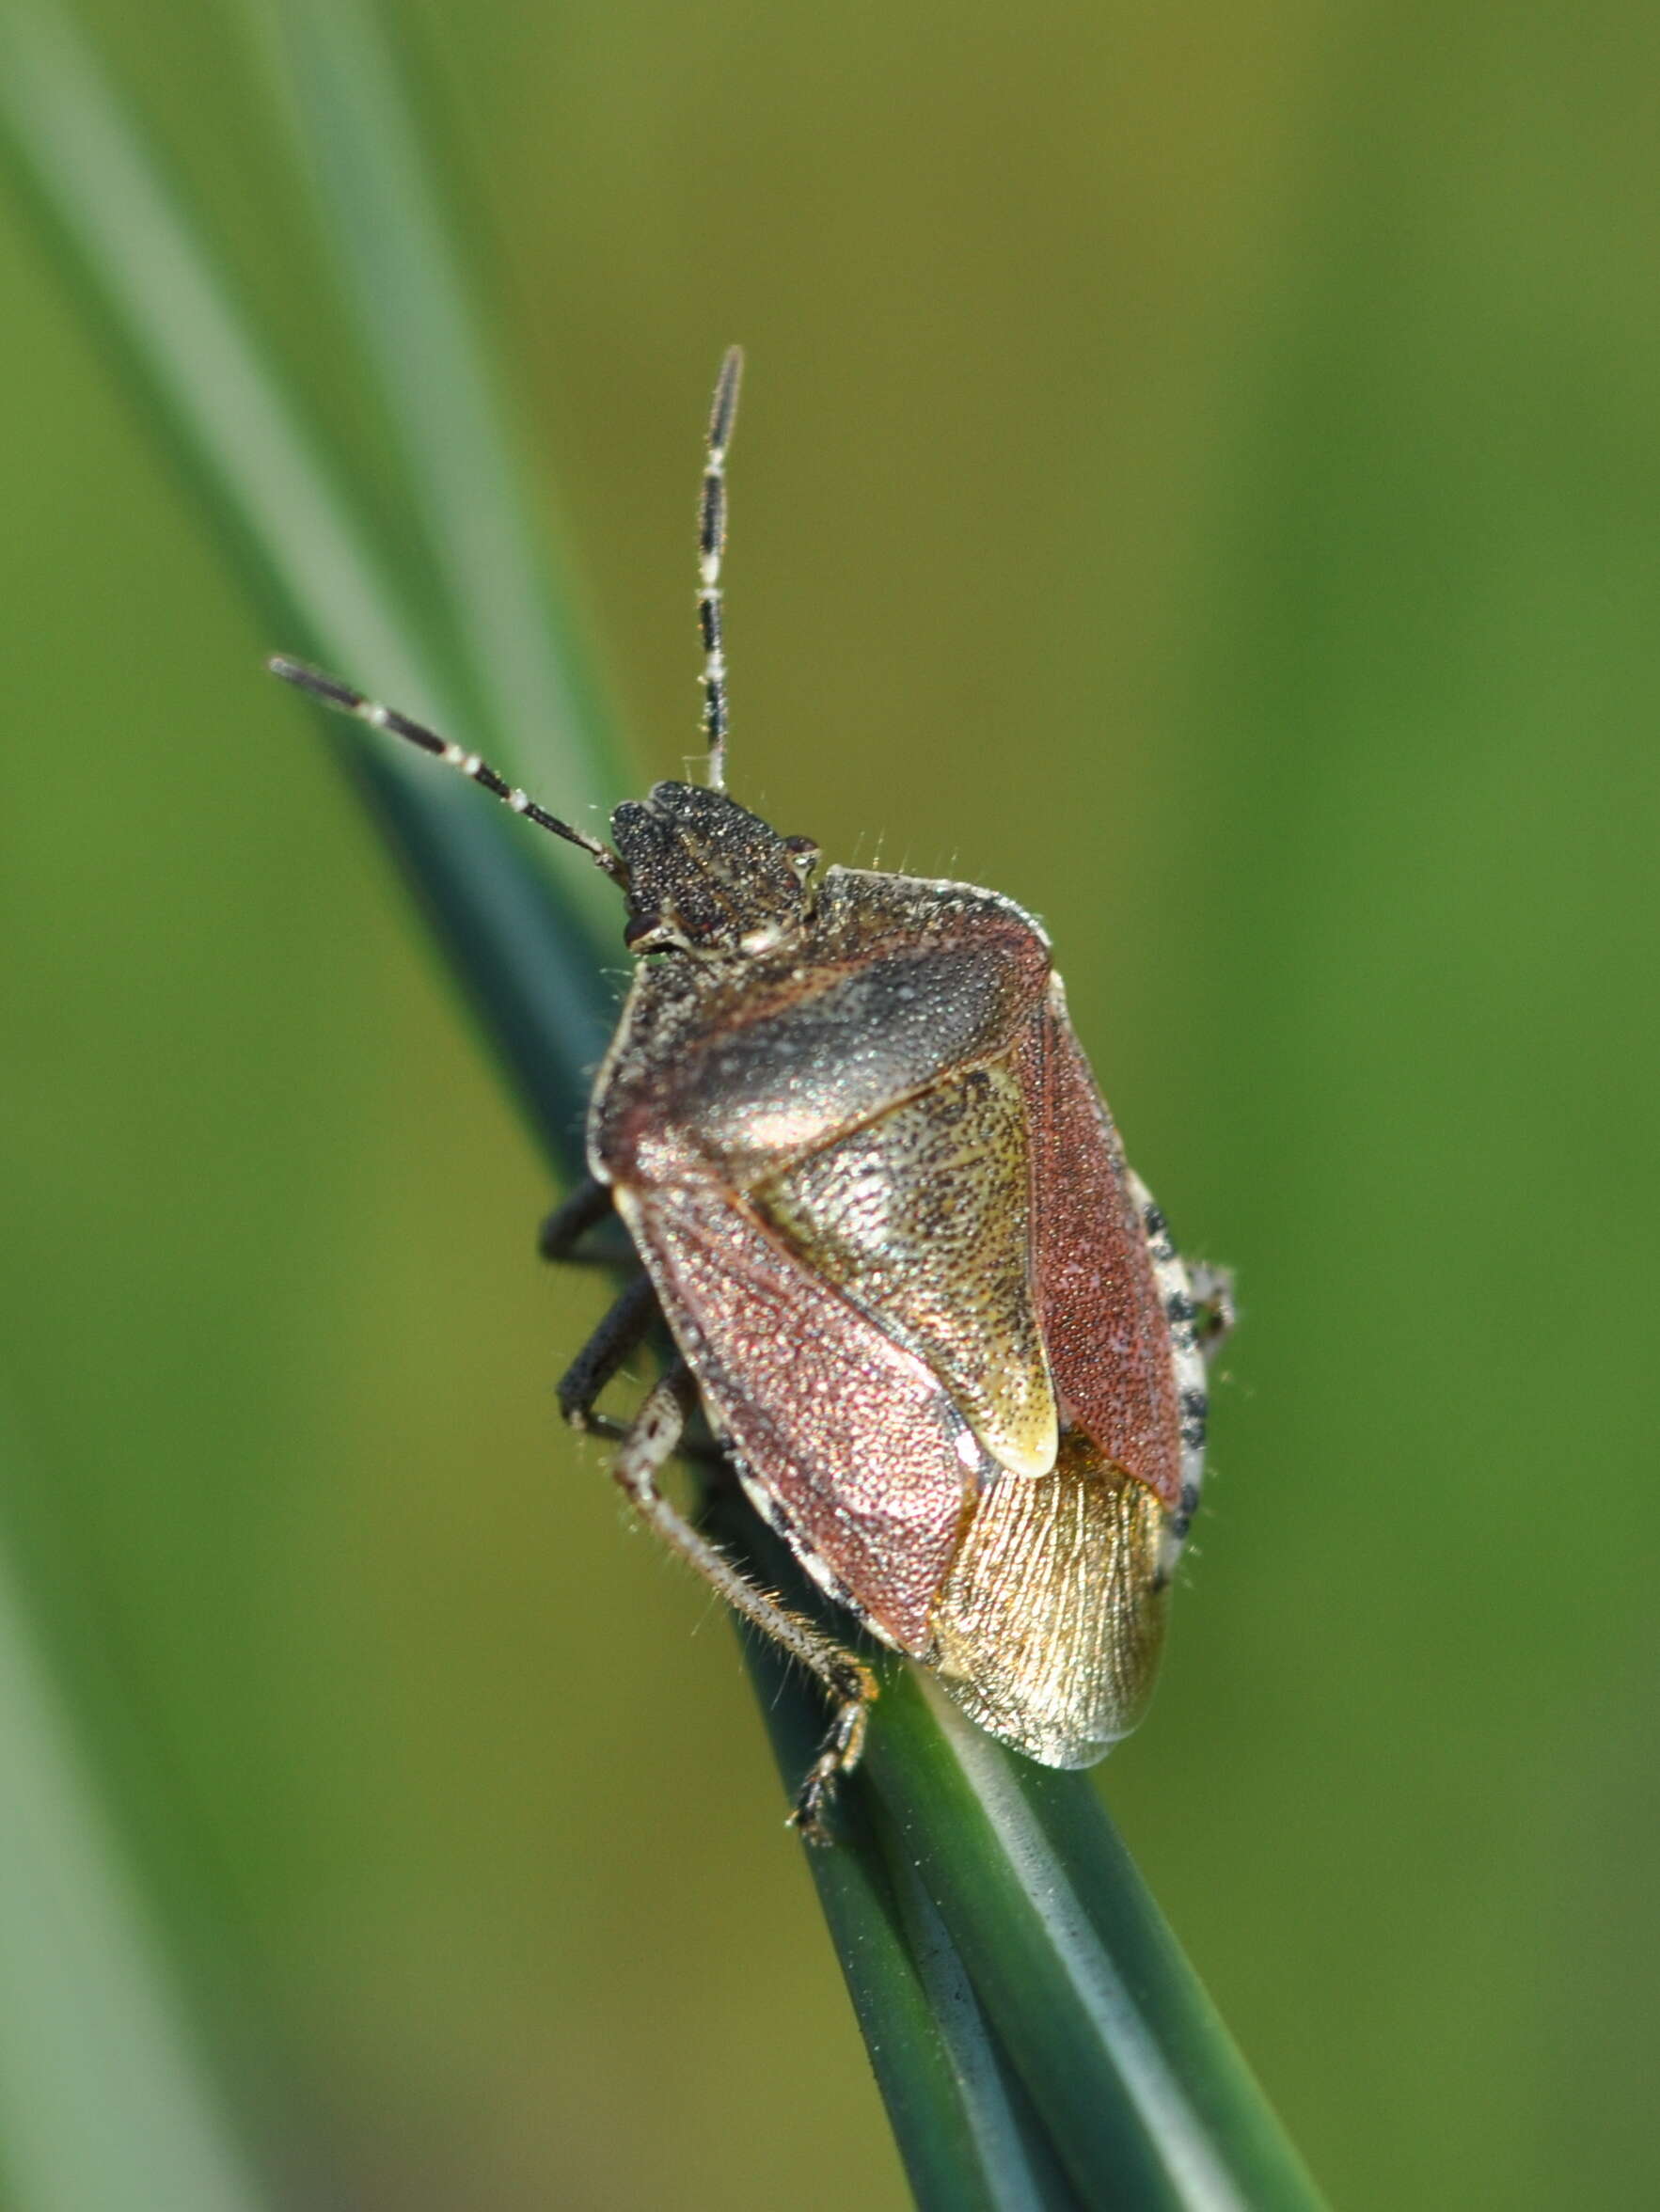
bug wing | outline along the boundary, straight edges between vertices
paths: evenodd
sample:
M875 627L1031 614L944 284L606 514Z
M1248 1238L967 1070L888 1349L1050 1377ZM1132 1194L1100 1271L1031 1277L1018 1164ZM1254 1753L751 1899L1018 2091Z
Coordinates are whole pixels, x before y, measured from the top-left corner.
M1090 1766L1138 1722L1150 1694L1164 1626L1167 1586L1160 1571L1164 1514L1150 1490L1109 1462L1080 1430L1064 1435L1055 1469L1040 1481L1003 1478L981 1499L936 1607L937 1663L942 1685L976 1723L1045 1765Z
M811 1272L734 1195L711 1184L687 1182L672 1186L617 1186L617 1202L651 1274L674 1337L696 1375L715 1426L729 1440L749 1481L798 1555L830 1590L899 1647L920 1656L932 1652L934 1603L959 1543L968 1495L995 1471L963 1418L925 1362L885 1335Z
M1017 1477L1045 1477L1054 1464L1059 1420L1030 1285L1031 1150L1020 1073L1012 1053L951 1076L755 1185L750 1197L761 1214L824 1280L835 1286L886 1335L918 1353L953 1398L991 1457Z
M1032 1149L1032 1262L1035 1295L1065 1428L1052 1471L1037 1481L999 1480L979 1501L935 1610L941 1682L978 1724L1046 1765L1090 1765L1137 1723L1150 1694L1164 1627L1173 1513L1182 1503L1182 1438L1172 1320L1143 1212L1144 1199L1069 1024L1057 979L1020 1055ZM1181 1266L1168 1247L1163 1270L1175 1282Z
M1172 1342L1172 1322L1149 1252L1148 1232L1117 1134L1068 1019L1059 978L1054 978L1047 1008L1026 1049L1026 1081L1034 1151L1034 1258L1038 1307L1056 1388L1075 1426L1092 1440L1105 1459L1138 1479L1173 1509L1181 1498L1181 1425Z

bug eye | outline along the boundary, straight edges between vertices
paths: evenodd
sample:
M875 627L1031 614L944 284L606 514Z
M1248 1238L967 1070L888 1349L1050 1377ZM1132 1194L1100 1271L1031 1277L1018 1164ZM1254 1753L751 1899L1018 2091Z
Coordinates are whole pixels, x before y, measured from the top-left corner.
M802 878L806 877L816 864L820 855L820 847L811 837L794 836L783 840L784 847L792 866Z

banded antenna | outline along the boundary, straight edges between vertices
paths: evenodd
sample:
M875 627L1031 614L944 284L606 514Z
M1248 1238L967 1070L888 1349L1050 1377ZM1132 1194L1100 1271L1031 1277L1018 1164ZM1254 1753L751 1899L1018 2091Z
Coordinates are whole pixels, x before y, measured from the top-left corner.
M626 891L629 877L622 861L607 845L545 811L520 787L513 786L480 756L395 710L372 701L339 680L282 655L267 659L268 672L335 708L401 738L446 765L455 768L505 802L514 812L586 852L610 879Z
M729 718L723 647L720 577L727 525L725 460L734 427L743 366L742 349L734 345L724 356L715 390L707 435L699 519L699 622L705 656L702 681L704 697L704 722L708 759L708 783L713 790L723 793Z

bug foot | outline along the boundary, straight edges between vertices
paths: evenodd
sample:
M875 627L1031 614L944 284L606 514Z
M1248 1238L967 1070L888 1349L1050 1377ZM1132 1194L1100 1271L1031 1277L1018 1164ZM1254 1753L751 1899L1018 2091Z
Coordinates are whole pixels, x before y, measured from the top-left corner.
M834 1794L834 1787L840 1772L839 1763L821 1755L803 1780L786 1825L795 1826L808 1844L820 1848L833 1842L834 1837L825 1819Z
M788 1824L797 1827L806 1842L824 1846L834 1840L825 1819L841 1778L854 1769L862 1754L870 1704L877 1694L877 1684L866 1669L859 1666L856 1675L850 1670L845 1684L837 1684L842 1697L819 1752L801 1782Z

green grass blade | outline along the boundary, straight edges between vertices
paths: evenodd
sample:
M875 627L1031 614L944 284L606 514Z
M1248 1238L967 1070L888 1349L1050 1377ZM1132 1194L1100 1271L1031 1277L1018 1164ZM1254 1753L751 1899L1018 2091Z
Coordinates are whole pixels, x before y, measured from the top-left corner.
M319 188L325 234L339 264L345 302L398 437L403 468L486 723L480 748L499 747L515 774L560 812L580 818L617 798L609 727L557 593L523 492L529 471L511 434L438 182L443 171L424 144L435 101L419 120L412 107L408 55L393 50L375 9L361 0L283 0L277 10L291 68L293 115Z
M997 2205L1043 2207L1045 2212L1080 2212L1083 2203L1071 2188L1041 2118L1015 2071L968 1973L963 1958L928 1894L913 1856L889 1839L885 1856L909 1948L917 1964L932 2016L955 2071L976 2153Z
M851 1786L838 1805L836 1846L810 1851L809 1863L913 2193L923 2212L1078 2212L1079 2203L1051 2149L1045 2129L998 2041L960 1958L907 1851L886 1848L876 1831L868 1792ZM823 1714L772 1646L746 1631L742 1638L785 1786L792 1791L818 1748ZM766 1554L755 1562L773 1584L788 1588L793 1602L810 1603L781 1549L760 1537ZM733 1552L747 1549L747 1533L724 1501L709 1519Z
M1078 2188L1092 2203L1110 2188L1139 2207L1185 2207L1187 2212L1312 2212L1321 2200L1143 1884L1085 1777L1045 1770L1012 1755L971 1725L918 1670L894 1668L869 1755L870 1786L907 1848Z
M84 2212L102 2205L167 2206L170 2212L255 2212L270 2200L249 2173L97 1798L73 1752L74 1731L49 1682L4 1538L0 1537L0 2186L15 2212ZM15 1441L0 1428L0 1495L18 1482Z

